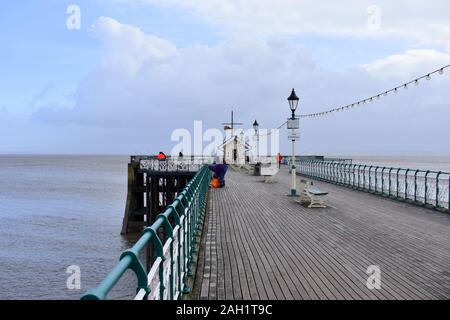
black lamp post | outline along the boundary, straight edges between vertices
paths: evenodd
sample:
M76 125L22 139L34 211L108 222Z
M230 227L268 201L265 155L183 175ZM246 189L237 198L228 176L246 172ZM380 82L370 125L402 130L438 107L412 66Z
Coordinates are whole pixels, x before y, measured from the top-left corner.
M293 123L299 120L296 120L295 112L298 106L299 100L298 96L296 94L294 89L293 88L291 94L288 98L289 106L292 113L291 120L290 122L292 122L291 126L292 132L292 158L291 175L292 173L291 182L291 191L290 196L295 197L297 196L297 192L296 187L297 183L296 178L296 169L295 162L296 158L295 151L295 146L296 134L295 129L298 128L298 124ZM290 126L288 123L288 130Z
M256 119L255 120L253 124L253 129L254 127L257 143L256 147L257 153L257 160L256 162L260 161L259 160L259 125Z

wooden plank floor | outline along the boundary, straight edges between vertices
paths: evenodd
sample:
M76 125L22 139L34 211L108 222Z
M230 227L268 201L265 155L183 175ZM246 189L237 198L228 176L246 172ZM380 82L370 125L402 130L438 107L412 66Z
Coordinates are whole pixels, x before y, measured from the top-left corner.
M290 176L285 168L277 175L275 184L264 184L261 177L255 177L229 170L226 188L211 191L199 258L198 271L194 286L195 299L250 299L254 300L277 299L450 299L450 215L436 212L326 183L314 182L320 189L331 193L326 199L328 209L309 209L298 204L292 198L285 196L289 192ZM369 290L366 286L368 275L366 271L369 265L378 265L381 271L381 290Z

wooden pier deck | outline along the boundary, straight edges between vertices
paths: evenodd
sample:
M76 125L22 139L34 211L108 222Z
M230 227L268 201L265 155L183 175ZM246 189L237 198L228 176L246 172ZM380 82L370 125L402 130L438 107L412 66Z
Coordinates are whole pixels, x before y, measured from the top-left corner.
M289 192L290 176L285 168L277 175L275 184L264 184L261 177L255 177L232 171L227 174L227 188L211 190L193 293L194 299L249 299L253 300L282 299L450 299L450 215L429 210L373 195L326 183L314 182L317 187L330 193L326 200L328 209L309 209L298 204L292 198L285 196ZM378 265L381 271L381 290L369 290L366 286L368 275L366 271L369 265Z

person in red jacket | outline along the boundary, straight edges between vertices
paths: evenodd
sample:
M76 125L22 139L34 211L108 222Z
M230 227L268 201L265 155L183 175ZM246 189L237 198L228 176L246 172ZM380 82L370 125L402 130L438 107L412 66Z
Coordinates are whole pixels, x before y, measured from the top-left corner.
M278 164L278 168L282 168L281 167L282 158L283 158L281 154L279 152L276 157L276 159Z
M163 152L159 152L158 156L157 154L157 159L160 160L166 160L167 158L167 157Z

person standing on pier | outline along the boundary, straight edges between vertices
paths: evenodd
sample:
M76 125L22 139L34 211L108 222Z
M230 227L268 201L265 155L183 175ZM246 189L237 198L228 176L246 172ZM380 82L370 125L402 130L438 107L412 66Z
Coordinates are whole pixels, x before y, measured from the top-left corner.
M166 160L167 158L168 157L164 154L166 153L160 152L159 153L157 156L157 159L160 160Z
M282 153L278 153L276 157L276 158L278 165L279 170L281 167L281 163L283 158L281 154Z
M215 163L214 164L209 166L209 168L220 180L220 188L226 187L225 186L225 176L228 169L228 165L224 162L223 164L219 164Z

